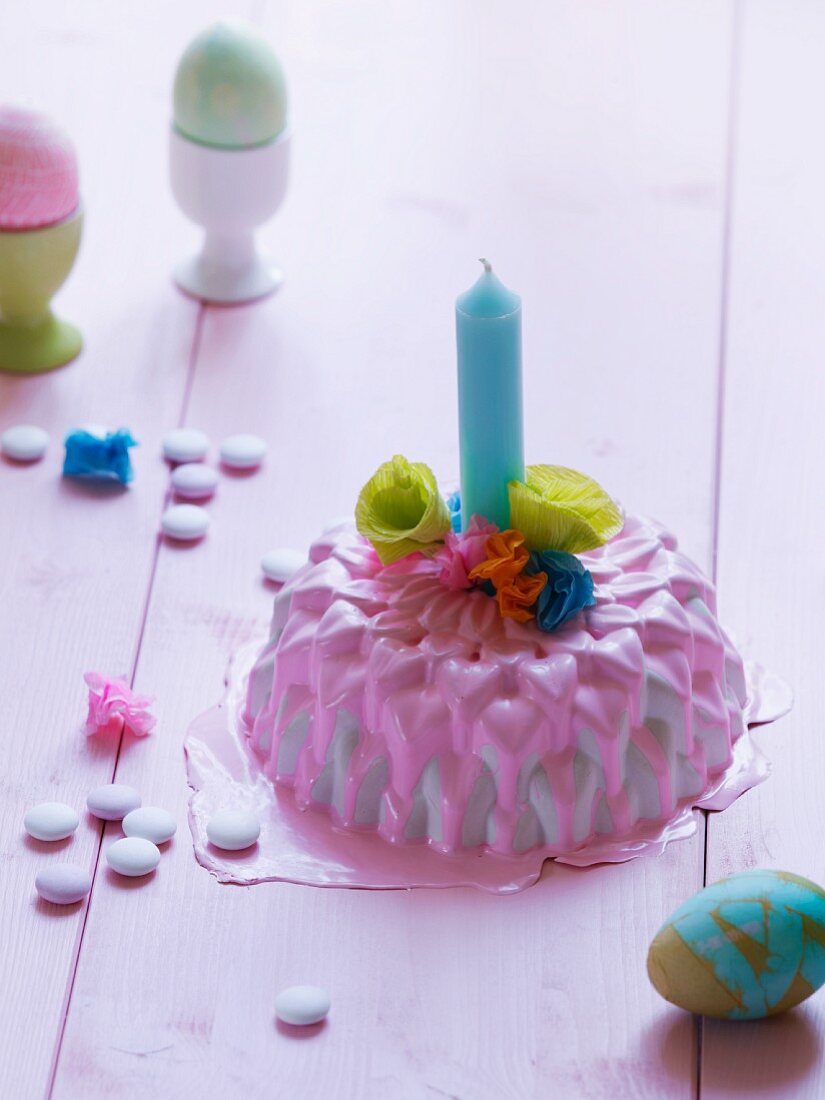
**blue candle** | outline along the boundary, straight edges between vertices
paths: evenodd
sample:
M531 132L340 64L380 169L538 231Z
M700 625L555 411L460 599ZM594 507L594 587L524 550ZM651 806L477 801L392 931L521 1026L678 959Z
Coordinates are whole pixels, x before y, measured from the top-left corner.
M473 514L479 514L505 530L509 525L508 481L524 479L521 349L521 300L499 280L486 260L482 260L484 271L475 284L456 301L459 402L462 528L466 529Z

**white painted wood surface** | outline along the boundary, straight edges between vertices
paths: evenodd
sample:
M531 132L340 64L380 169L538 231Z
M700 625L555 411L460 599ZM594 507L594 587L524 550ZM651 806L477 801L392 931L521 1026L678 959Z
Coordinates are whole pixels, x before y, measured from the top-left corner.
M7 870L0 938L0 1093L23 1097L428 1097L695 1097L699 1057L694 1021L660 1002L644 976L646 945L662 920L705 876L704 828L657 859L581 872L551 867L533 890L499 899L464 890L375 893L274 885L221 887L195 863L186 829L182 743L189 720L218 699L228 656L268 618L272 596L257 572L260 556L274 545L306 546L327 519L350 510L364 478L394 450L427 461L445 481L458 471L452 304L485 253L524 298L528 457L586 468L626 503L673 526L688 553L713 568L717 483L721 488L717 546L722 614L746 648L798 685L798 710L762 740L777 763L774 779L709 824L706 876L767 862L825 879L817 844L815 619L806 601L823 596L821 564L811 564L822 462L819 227L824 165L815 134L825 19L811 4L728 3L422 3L147 4L129 11L85 1L69 9L49 2L0 11L0 98L39 104L63 120L78 142L89 219L81 260L58 305L84 328L88 347L76 365L43 380L0 380L0 427L27 419L50 429L55 443L44 464L24 470L0 463L0 775L0 841ZM168 281L173 262L197 236L175 209L166 184L165 147L171 77L179 49L213 14L250 14L271 35L290 76L296 137L293 185L283 211L264 234L288 274L282 294L255 307L205 311L178 296ZM124 885L100 864L89 906L62 915L36 904L31 883L46 858L96 864L100 832L90 821L56 854L22 841L20 822L30 802L55 795L76 803L115 770L115 745L92 747L80 736L85 669L135 673L136 688L157 696L158 732L119 753L116 776L177 813L182 827L151 882ZM704 1027L701 1092L818 1095L821 1012L816 1002L770 1025ZM215 442L236 429L264 434L271 452L259 475L221 478L208 539L189 549L155 542L168 474L159 454L159 435L179 422L205 429ZM102 499L58 481L61 433L87 420L128 424L141 440L134 488ZM328 1024L301 1039L274 1024L275 992L298 980L330 987L334 1006ZM725 403L718 466L717 403L722 363Z

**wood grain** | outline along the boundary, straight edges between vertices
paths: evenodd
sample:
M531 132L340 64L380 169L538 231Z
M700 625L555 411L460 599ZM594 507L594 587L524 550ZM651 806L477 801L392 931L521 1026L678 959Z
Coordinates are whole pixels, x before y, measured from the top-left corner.
M271 443L267 468L255 477L226 477L212 506L212 533L198 548L162 547L137 669L137 686L158 696L159 733L119 761L118 777L184 818L186 798L181 746L188 720L217 699L227 657L269 614L271 594L258 579L257 560L274 544L306 545L327 518L351 508L361 481L394 449L425 459L446 479L457 468L452 299L474 276L474 259L485 252L525 298L529 456L587 468L624 499L677 527L687 549L710 567L730 16L728 5L638 5L528 4L519 23L500 4L390 5L282 4L265 21L288 63L296 120L296 172L288 205L267 233L288 271L280 297L249 309L207 311L186 418L216 439L235 429L261 431ZM646 944L667 913L702 882L703 836L672 847L662 859L584 872L553 868L537 887L516 898L492 898L468 891L380 893L307 889L279 883L244 889L219 886L196 864L182 830L150 883L125 886L101 872L94 893L55 1078L55 1097L321 1096L353 1097L693 1096L693 1024L666 1011L645 981ZM327 1026L303 1040L274 1027L276 990L299 979L329 986L335 1006Z
M825 567L821 477L825 466L825 379L821 364L825 330L821 291L825 283L825 205L825 148L813 138L825 89L821 58L825 43L825 11L814 5L795 5L780 12L773 4L760 2L743 6L740 91L737 129L726 367L726 408L721 488L719 578L722 610L740 631L742 647L789 680L797 696L793 712L782 723L765 731L760 740L775 764L772 779L708 823L708 882L751 866L779 867L824 882L822 781L825 765L821 624L825 615ZM825 1010L821 994L786 1016L747 1027L708 1022L705 1027L702 1097L763 1095L811 1098L823 1095L822 1040Z
M3 8L0 18L0 97L42 108L61 121L77 145L87 217L80 257L57 307L82 327L87 346L77 363L46 377L26 379L0 376L0 429L19 422L39 423L51 432L51 447L43 462L26 468L0 459L0 842L4 872L0 932L0 1094L10 1097L40 1097L46 1090L68 1000L86 914L84 904L63 910L39 902L33 888L36 874L51 862L73 862L93 869L100 841L99 825L84 815L74 840L51 846L24 839L22 816L37 801L59 799L83 810L89 789L112 778L117 744L87 742L80 730L85 713L84 670L129 674L134 667L156 547L155 534L168 476L158 454L160 432L181 416L198 309L170 288L167 266L188 235L164 195L165 134L148 126L175 51L176 19L168 22L171 41L154 52L162 72L132 80L145 66L127 50L112 50L111 39L122 18L89 2L62 13L53 6ZM136 481L130 491L100 491L61 480L62 440L68 429L90 423L129 426L142 445L135 453ZM133 24L146 42L151 26L139 18ZM191 25L193 3L184 20Z

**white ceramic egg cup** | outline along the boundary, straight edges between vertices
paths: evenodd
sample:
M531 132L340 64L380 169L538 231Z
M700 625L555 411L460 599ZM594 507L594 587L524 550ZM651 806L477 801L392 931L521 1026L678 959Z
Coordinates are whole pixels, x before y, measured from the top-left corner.
M188 294L203 301L226 304L239 303L261 298L277 290L283 280L283 273L256 247L254 231L273 216L283 201L287 189L291 136L287 130L272 142L251 148L227 149L211 147L191 141L172 127L170 142L170 172L173 194L185 215L206 231L201 253L177 265L174 275L177 285Z

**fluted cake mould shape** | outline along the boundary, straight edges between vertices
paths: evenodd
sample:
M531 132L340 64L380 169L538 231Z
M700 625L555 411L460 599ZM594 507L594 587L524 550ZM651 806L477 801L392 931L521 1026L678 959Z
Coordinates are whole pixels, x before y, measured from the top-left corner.
M251 660L248 650L235 662L225 703L194 723L187 741L192 827L198 859L224 881L283 879L325 885L384 887L470 885L504 893L534 883L548 857L579 865L627 859L694 832L696 805L719 810L767 774L767 764L747 733L748 726L778 718L791 704L785 686L744 663L717 620L714 588L658 523L630 516L618 537L580 557L595 579L596 604L552 635L499 616L494 601L481 591L452 592L439 583L437 563L419 554L384 569L371 546L348 524L326 533L312 547L308 564L277 594L270 638ZM207 845L204 828L209 811L229 803L257 810L264 823L258 849L230 861Z

